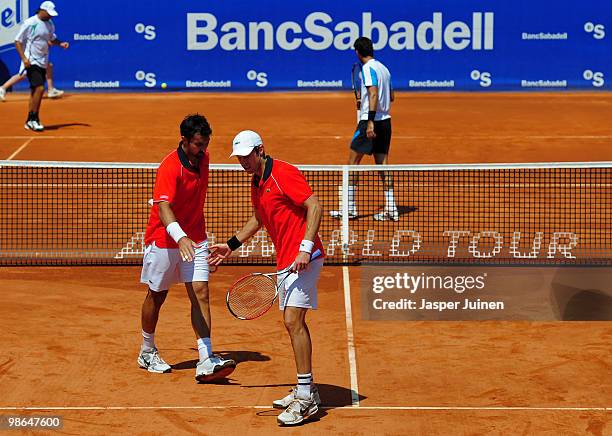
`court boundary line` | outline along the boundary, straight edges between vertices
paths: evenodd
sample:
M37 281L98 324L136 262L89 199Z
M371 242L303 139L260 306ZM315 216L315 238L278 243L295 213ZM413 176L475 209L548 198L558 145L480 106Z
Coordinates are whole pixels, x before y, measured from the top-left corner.
M298 169L306 171L314 171L341 172L345 169L350 172L385 171L451 171L474 170L500 170L575 169L612 168L612 161L583 161L581 162L525 162L450 164L404 164L382 165L323 165L297 164ZM92 169L155 169L159 168L159 163L117 162L54 161L4 160L0 160L0 168L4 166L11 167L79 168ZM240 164L210 164L210 170L231 170L244 171Z
M35 138L36 137L28 137L29 139L24 142L21 146L6 159L7 161L11 161L14 157L26 148Z
M394 135L393 139L474 139L489 140L493 138L500 139L561 139L565 140L578 139L611 139L612 135ZM141 139L141 136L119 136L103 135L99 136L77 135L55 135L37 137L37 139L53 140L68 139L83 139L87 140L102 139ZM350 139L352 135L293 135L280 134L276 135L266 135L269 137L280 138L303 139ZM0 135L0 139L24 139L29 137L24 135ZM173 139L177 136L169 135L155 135L146 137L149 139ZM226 135L220 135L214 134L215 138L231 138L234 136Z
M348 266L343 266L343 282L344 294L345 316L347 335L347 343L349 366L351 389L351 407L360 407L356 355L354 340L351 297L350 279Z
M612 412L612 407L586 407L538 406L364 406L356 407L348 406L320 406L319 408L325 410L332 410L365 411L370 410L393 411L565 411L569 412L576 411L589 411ZM271 406L255 405L226 405L224 406L50 406L46 407L40 406L23 406L25 407L14 406L0 407L0 411L75 411L146 410L221 410L244 409L253 409L274 410Z

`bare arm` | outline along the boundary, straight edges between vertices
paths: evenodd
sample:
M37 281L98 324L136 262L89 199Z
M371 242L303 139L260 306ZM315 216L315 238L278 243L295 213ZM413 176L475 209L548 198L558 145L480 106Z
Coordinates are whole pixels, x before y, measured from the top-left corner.
M305 234L303 239L313 241L319 229L322 215L322 210L320 202L316 194L312 194L305 202L304 205L307 210L307 217L306 229Z
M378 86L371 86L367 88L368 92L369 102L369 111L376 111L378 102ZM369 120L367 124L366 134L368 138L372 139L376 137L374 130L374 121Z
M390 88L390 101L393 102L394 102L395 98L394 92L393 88Z
M50 45L57 46L59 46L65 49L66 49L69 47L69 43L64 41L58 40L60 39L57 39L50 41Z
M194 247L196 246L195 242L188 237L184 236L177 242L181 256L184 261L192 261L195 255ZM170 203L166 201L158 202L159 213L160 219L164 226L165 227L172 223L177 221L175 216L171 208Z
M306 229L303 240L314 241L320 225L322 213L322 209L317 196L313 194L304 202L304 206L307 210L307 218ZM293 270L297 272L304 270L307 268L311 258L311 253L304 251L299 251L293 265Z
M165 227L172 222L176 221L176 218L171 208L170 204L166 201L158 202L159 213L160 219Z
M22 43L18 41L15 41L16 50L17 50L19 56L24 64L25 68L29 68L31 65L29 61L25 55Z
M377 109L378 97L378 87L376 86L371 86L367 88L368 92L369 102L369 111L376 111Z

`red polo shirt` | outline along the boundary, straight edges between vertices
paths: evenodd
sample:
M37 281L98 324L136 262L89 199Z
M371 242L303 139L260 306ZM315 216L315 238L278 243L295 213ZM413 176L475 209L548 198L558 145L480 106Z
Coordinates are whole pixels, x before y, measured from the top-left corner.
M306 217L307 213L304 203L313 193L302 173L294 166L286 162L268 157L262 178L254 176L251 188L251 197L252 203L270 236L274 244L277 255L277 269L281 270L289 266L295 259L299 251L300 243L304 238L307 221ZM313 254L318 248L323 258L324 252L320 237L316 235L314 241Z
M188 159L186 154L179 145L177 149L166 156L158 168L153 195L154 204L151 209L149 221L145 235L145 244L149 245L154 242L160 248L179 248L176 243L167 232L159 216L159 202L164 201L169 202L178 223L189 238L195 242L203 242L206 238L206 230L204 214L204 206L207 192L209 173L209 154L207 149L199 163L199 167L192 166Z

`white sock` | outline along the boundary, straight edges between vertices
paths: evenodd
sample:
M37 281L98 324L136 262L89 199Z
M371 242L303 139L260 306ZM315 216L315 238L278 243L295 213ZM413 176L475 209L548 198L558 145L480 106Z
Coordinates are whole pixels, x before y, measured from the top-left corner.
M143 342L142 348L149 351L157 347L155 347L154 339L155 333L149 333L142 330Z
M297 399L309 399L311 392L311 386L313 382L312 372L307 374L297 374L297 381L298 379L297 388Z
M356 213L355 196L356 186L352 185L348 185L348 209L350 213Z
M197 341L199 357L199 361L203 361L209 358L212 354L212 349L211 340L208 336L207 338L199 338Z
M389 212L390 211L396 210L396 206L394 196L394 190L392 189L385 192L386 208Z

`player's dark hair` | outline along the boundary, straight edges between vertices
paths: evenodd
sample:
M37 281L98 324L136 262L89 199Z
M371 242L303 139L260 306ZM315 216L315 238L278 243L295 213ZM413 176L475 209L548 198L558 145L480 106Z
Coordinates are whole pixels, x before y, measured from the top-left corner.
M193 137L194 135L198 133L203 136L209 136L212 134L212 130L206 118L199 114L190 114L185 117L180 126L180 130L181 136L185 137L189 142Z
M372 42L369 38L365 37L359 37L354 43L353 48L363 57L371 56L372 58L374 55L374 51Z

